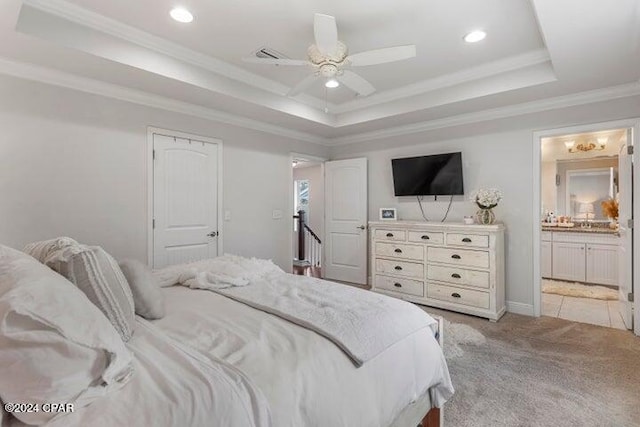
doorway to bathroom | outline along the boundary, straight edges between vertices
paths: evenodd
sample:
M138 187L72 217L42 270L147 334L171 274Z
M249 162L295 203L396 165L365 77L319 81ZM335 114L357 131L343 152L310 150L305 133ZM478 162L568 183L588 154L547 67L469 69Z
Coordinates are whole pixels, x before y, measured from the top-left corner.
M535 245L539 248L536 272L537 314L624 330L633 329L633 227L633 153L634 125L614 126L604 124L588 127L583 130L574 128L538 135L537 142L539 150L539 190L537 204L539 220Z

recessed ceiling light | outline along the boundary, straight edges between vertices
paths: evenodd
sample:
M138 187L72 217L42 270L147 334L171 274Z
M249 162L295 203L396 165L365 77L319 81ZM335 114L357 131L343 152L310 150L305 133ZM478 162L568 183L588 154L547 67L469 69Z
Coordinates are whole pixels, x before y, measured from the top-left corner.
M187 9L180 7L176 7L170 11L170 16L175 20L182 23L189 23L193 21L193 16Z
M325 86L328 88L335 88L339 87L340 83L335 79L330 79L326 81Z
M487 35L486 32L479 30L475 31L473 31L464 36L464 41L468 43L475 43L485 39L486 35Z

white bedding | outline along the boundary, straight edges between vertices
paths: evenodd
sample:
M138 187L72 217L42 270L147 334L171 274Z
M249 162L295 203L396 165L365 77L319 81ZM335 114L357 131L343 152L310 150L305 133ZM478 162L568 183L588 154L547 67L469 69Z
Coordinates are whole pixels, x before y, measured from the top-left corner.
M228 362L249 377L265 396L270 406L273 425L279 427L330 426L334 427L381 426L388 427L406 406L431 388L433 405L440 406L451 396L453 390L444 357L430 329L424 328L392 346L359 368L336 346L320 335L275 316L252 308L212 292L176 286L164 289L166 304L166 316L153 323L169 335L204 353Z
M136 316L135 336L126 344L134 356L134 373L126 387L68 415L53 421L50 426L101 426L134 425L211 427L325 427L390 427L406 406L428 393L433 406L440 406L452 395L453 391L444 356L430 328L423 328L394 344L358 368L340 348L319 334L278 317L210 291L174 286L162 289L166 305L166 317L150 322ZM22 425L12 418L11 425Z
M198 426L235 427L271 427L268 405L262 394L242 373L224 363L212 363L200 355L194 355L192 350L174 342L153 325L138 316L134 335L127 345L134 355L134 375L125 387L96 401L91 405L57 419L46 425L52 427L123 426L194 427ZM25 426L12 417L11 426Z
M373 292L364 292L360 289L310 277L287 274L281 272L258 278L243 286L230 286L220 289L218 283L212 283L212 287L203 288L220 294L255 308L275 315L323 335L343 350L357 366L361 366L394 344L421 329L430 327L436 328L437 322L423 311L411 304Z
M156 271L156 275L165 278L165 282L187 286L193 289L203 289L218 293L255 308L275 315L323 335L339 347L359 366L370 360L394 344L423 328L436 327L437 323L433 318L417 307L400 300L372 292L365 292L357 288L310 277L287 274L269 260L251 259L227 254L211 259L173 266Z

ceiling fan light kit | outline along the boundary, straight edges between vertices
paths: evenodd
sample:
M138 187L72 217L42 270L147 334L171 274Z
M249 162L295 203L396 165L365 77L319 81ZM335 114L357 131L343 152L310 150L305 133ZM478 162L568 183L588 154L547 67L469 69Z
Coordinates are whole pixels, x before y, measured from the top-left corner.
M302 66L311 66L316 70L300 82L289 91L287 95L292 96L299 94L309 88L319 79L325 79L325 88L337 88L341 84L355 92L360 96L368 96L374 93L376 89L371 83L349 68L353 67L368 66L398 61L416 57L415 45L398 46L367 51L350 55L346 44L339 40L336 21L333 16L321 14L315 14L314 21L314 32L315 42L307 50L307 60L250 57L243 60L249 62L273 65Z
M330 88L335 88L339 87L340 83L335 79L330 79L325 82L325 87Z

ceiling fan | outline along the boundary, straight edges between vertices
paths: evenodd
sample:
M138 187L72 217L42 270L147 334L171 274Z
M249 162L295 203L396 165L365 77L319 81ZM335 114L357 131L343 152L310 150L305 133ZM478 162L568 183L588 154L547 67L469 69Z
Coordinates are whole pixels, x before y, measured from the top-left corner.
M335 17L322 14L314 14L314 28L315 44L310 45L307 52L308 59L304 60L299 59L244 57L243 61L263 64L293 66L311 66L315 69L314 73L305 78L288 92L288 96L293 96L307 89L318 79L324 79L326 87L336 87L341 83L361 96L368 96L375 92L373 85L362 77L345 67L353 67L375 65L412 58L416 56L416 50L415 45L407 45L371 50L350 55L347 46L338 39L337 27Z

